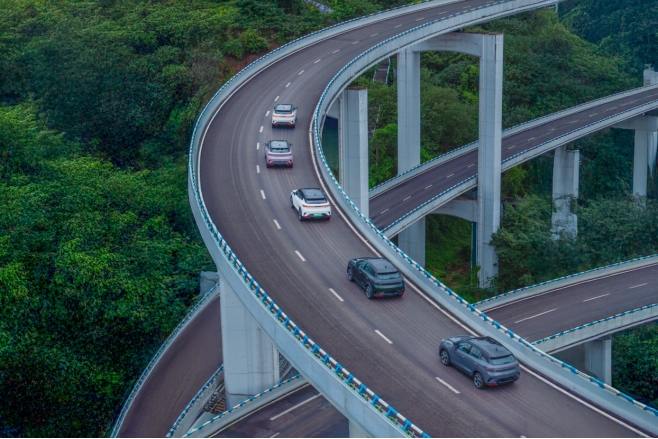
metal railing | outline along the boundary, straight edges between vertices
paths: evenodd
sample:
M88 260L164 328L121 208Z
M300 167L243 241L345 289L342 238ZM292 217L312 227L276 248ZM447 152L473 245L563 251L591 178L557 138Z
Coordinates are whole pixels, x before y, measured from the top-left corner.
M329 181L332 192L337 191L337 201L345 207L348 215L356 221L362 221L357 226L375 239L373 243L379 248L396 256L396 260L407 263L411 269L400 267L404 271L413 275L420 284L425 284L427 280L437 289L428 291L443 303L450 303L441 294L435 295L437 291L444 294L463 308L466 308L475 319L469 318L469 313L459 312L464 321L470 321L486 331L490 331L487 327L494 328L519 346L511 346L515 352L522 354L525 349L555 365L568 370L573 374L605 390L638 408L658 417L658 411L579 371L572 366L542 351L509 329L489 317L455 293L402 251L359 210L342 188L331 171L323 152L320 134L320 126L324 112L335 97L353 77L371 61L384 52L387 48L368 57L374 51L387 44L416 31L447 19L516 0L503 0L480 7L434 20L379 43L355 58L338 72L326 87L316 108L312 124L312 137L323 176ZM443 192L448 192L473 180L475 175ZM558 377L564 376L557 370L550 369ZM452 304L451 309L460 310Z

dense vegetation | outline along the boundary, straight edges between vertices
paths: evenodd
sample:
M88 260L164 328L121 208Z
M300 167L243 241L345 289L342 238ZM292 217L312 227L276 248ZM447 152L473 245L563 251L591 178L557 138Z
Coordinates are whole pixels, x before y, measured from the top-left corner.
M127 393L153 353L197 299L199 271L213 267L192 220L187 199L187 147L191 128L202 106L223 82L258 55L297 36L323 26L328 19L298 0L162 1L62 1L0 0L0 291L0 436L99 436L107 433Z
M619 389L633 396L646 404L652 405L654 408L658 408L658 324L653 323L614 335L612 345L613 353L612 357L613 385Z

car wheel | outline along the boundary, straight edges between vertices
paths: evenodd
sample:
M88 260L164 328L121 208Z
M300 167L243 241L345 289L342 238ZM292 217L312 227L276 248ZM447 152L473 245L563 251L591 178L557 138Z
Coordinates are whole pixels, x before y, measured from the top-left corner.
M296 209L295 208L292 197L291 195L290 200L290 206L292 209Z
M332 218L331 217L330 215L326 217L327 222L328 221Z
M303 217L301 208L299 208L298 213L299 217L299 221L303 221L304 219Z
M366 288L366 295L368 299L372 299L374 298L374 294L372 290L372 286L369 282Z
M473 382L476 388L481 389L485 388L484 387L484 383L482 375L478 372L475 372L473 376Z
M448 352L444 349L443 348L440 352L440 358L443 365L448 366L450 365L450 360Z
M354 282L353 271L352 267L348 267L347 272L347 277L350 282Z

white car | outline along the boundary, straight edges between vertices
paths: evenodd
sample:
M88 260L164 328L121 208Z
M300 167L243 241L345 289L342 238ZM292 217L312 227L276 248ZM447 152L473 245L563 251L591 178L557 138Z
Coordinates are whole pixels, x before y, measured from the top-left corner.
M296 123L297 115L297 108L290 104L280 104L275 106L272 114L272 127L289 127L294 128Z
M324 192L320 189L308 188L294 190L290 196L290 206L298 212L299 220L311 219L316 218L329 220L331 217L331 207Z

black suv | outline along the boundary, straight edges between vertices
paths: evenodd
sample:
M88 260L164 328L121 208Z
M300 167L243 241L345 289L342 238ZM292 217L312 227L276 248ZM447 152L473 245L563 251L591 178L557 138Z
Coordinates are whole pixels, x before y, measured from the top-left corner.
M367 298L372 300L374 297L393 296L403 296L405 289L404 278L389 260L382 258L356 258L349 261L347 268L347 276L350 281L355 281L365 289Z
M442 340L439 350L440 361L445 365L453 365L472 377L474 385L479 389L489 386L495 386L506 383L512 383L520 378L520 365L511 352L491 337L476 337L463 335Z

